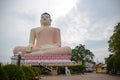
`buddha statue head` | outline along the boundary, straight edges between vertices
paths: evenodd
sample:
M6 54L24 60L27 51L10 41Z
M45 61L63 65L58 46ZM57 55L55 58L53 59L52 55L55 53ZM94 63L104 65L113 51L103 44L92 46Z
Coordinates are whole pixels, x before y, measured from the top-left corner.
M41 26L44 26L42 27L47 26L51 26L51 20L52 22L50 14L45 12L46 13L41 14L41 18L40 23L41 21Z

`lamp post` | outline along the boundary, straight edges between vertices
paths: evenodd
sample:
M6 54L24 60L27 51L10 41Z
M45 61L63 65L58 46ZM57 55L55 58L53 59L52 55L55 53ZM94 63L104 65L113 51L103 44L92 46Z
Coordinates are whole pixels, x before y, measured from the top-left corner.
M18 58L17 65L20 66L21 59L21 55L18 55Z
M17 59L18 57L17 64L19 67L21 62L21 57L22 53L20 52L18 52Z

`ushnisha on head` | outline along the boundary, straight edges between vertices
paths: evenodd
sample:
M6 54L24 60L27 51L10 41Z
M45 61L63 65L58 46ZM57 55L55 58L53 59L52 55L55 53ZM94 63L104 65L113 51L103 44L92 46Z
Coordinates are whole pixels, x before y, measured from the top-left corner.
M42 26L51 26L51 20L52 22L50 14L45 12L46 13L41 14L41 20L40 21Z

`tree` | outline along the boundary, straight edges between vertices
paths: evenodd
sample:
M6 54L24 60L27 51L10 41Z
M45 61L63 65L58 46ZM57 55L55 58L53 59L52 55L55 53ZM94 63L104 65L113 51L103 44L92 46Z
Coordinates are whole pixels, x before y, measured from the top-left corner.
M107 72L114 70L116 74L118 70L119 72L120 70L120 23L118 23L117 27L116 25L113 33L113 34L110 38L109 42L108 40L109 47L109 51L113 53L113 55L108 57L106 60L107 64L107 67L109 71Z
M72 51L72 60L77 61L81 61L83 65L84 64L86 63L84 62L90 62L88 63L93 62L93 59L94 55L90 50L86 49L85 50L85 45L79 44L81 45L76 46Z
M120 54L116 54L115 56L116 56L114 60L114 61L113 65L116 71L120 71Z
M115 55L111 54L111 56L110 54L108 58L106 58L106 60L107 68L108 72L113 72L114 68L115 69L113 64L115 59Z
M111 36L109 42L108 40L109 46L109 51L115 53L115 54L119 54L120 52L120 24L119 22L117 26L115 26L115 27L113 35Z

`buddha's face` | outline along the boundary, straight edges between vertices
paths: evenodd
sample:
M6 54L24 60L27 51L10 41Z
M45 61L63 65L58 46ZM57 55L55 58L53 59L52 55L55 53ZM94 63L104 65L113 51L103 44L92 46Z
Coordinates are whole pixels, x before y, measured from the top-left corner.
M51 23L51 19L49 15L48 14L45 14L41 15L41 20L40 20L42 25L50 25Z

